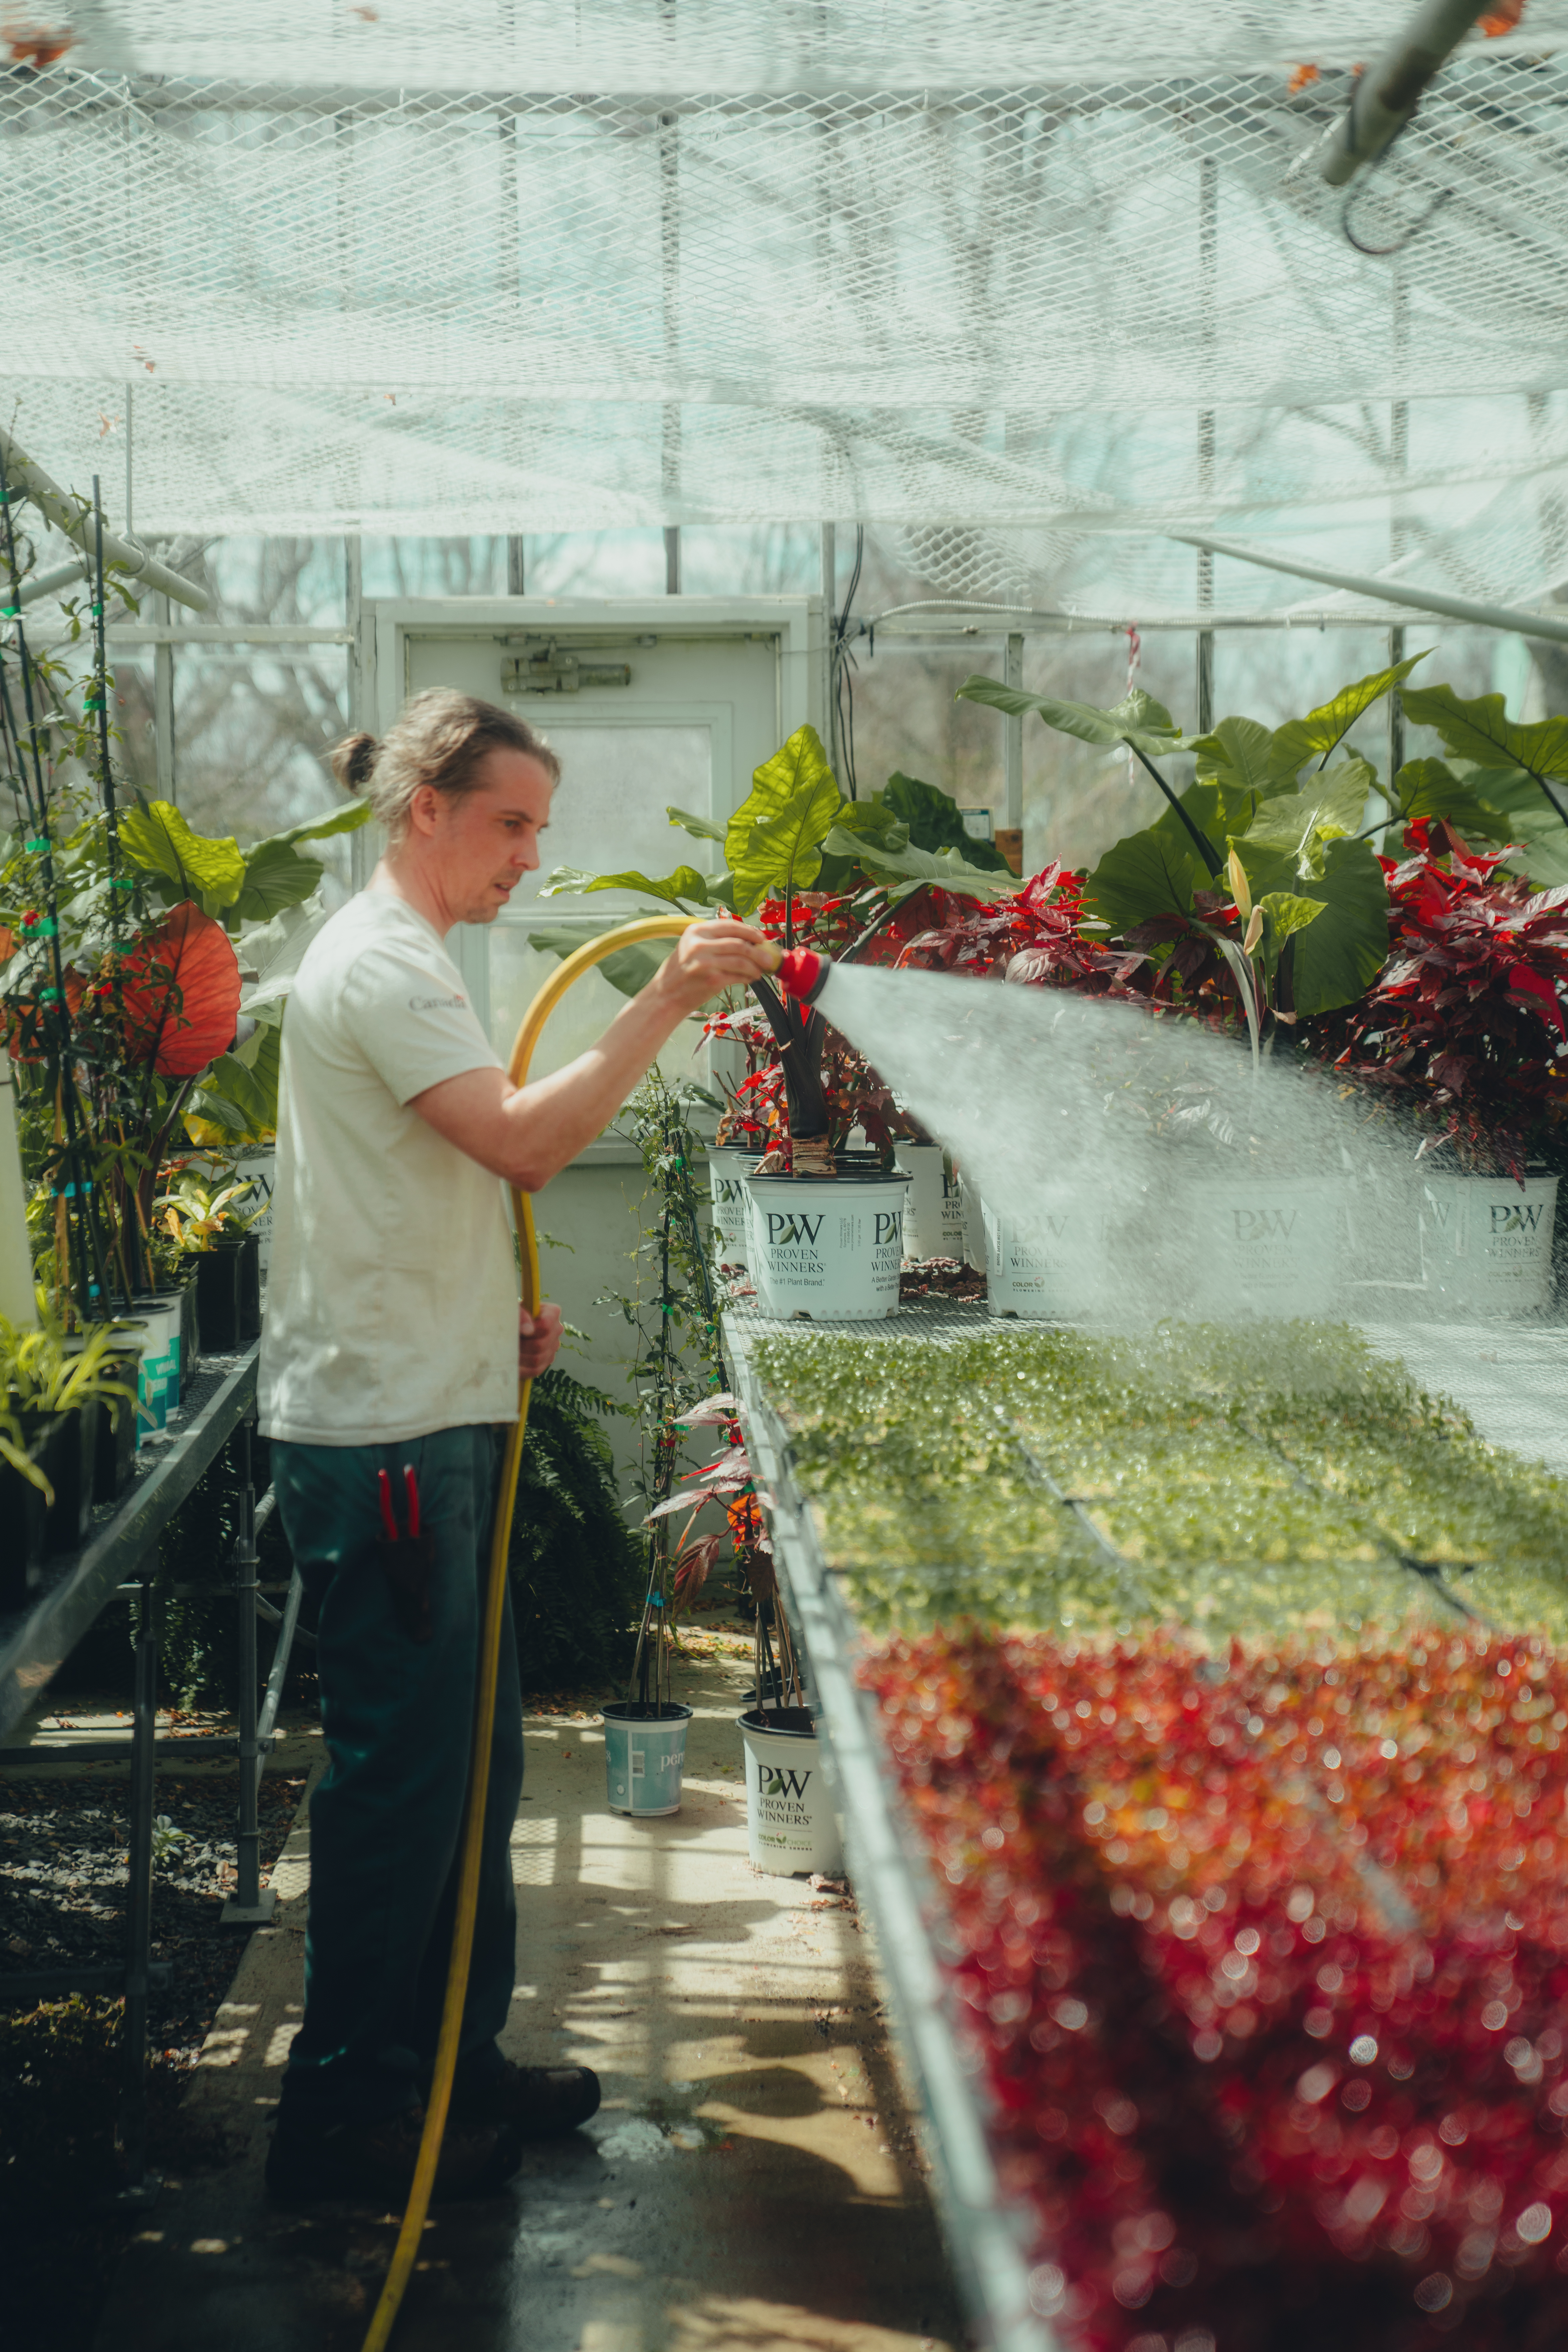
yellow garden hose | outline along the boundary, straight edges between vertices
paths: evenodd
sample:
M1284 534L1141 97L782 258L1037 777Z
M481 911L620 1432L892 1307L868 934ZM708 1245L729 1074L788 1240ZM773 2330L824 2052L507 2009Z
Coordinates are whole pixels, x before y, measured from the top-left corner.
M479 1660L476 1706L452 1946L434 2073L412 2187L385 2284L365 2338L363 2352L384 2352L422 2238L449 2106L471 1958L511 1526L532 1382L525 1378L520 1383L518 1417L509 1434L496 1507ZM583 947L563 961L531 1002L513 1045L508 1075L513 1087L522 1087L546 1020L573 984L611 953L651 940L677 936L700 918L670 914L631 922ZM539 1261L530 1197L514 1186L512 1197L521 1253L522 1306L532 1316L541 1305Z

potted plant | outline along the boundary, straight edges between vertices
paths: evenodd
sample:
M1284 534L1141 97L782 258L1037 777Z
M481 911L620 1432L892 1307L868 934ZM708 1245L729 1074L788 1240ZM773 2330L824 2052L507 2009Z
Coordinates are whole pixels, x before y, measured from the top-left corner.
M1512 1316L1541 1311L1551 1301L1553 1231L1568 1085L1568 894L1563 886L1536 891L1523 876L1503 870L1504 851L1473 850L1447 818L1420 817L1405 827L1404 858L1386 858L1391 952L1384 970L1363 999L1307 1027L1306 1045L1374 1104L1397 1110L1419 1136L1422 1278L1450 1307Z
M818 930L840 959L867 955L888 937L910 902L933 890L992 898L1016 887L1005 861L991 844L968 841L956 803L917 780L897 775L867 801L842 794L815 730L805 726L754 773L752 791L724 825L673 808L670 821L698 839L721 844L728 868L715 877L685 864L657 880L637 872L595 875L558 868L547 887L552 895L626 888L696 913L726 910L762 920L789 948ZM890 1152L869 1141L861 1158L847 1141L875 1092L866 1074L851 1118L852 1065L819 1014L758 983L747 1114L766 1119L768 1166L746 1178L752 1194L751 1265L765 1304L783 1313L877 1316L897 1308L906 1176L894 1171ZM566 953L578 940L539 930L531 943ZM628 967L622 984L639 986L647 971ZM736 1118L729 1131L758 1132Z
M197 1314L205 1345L218 1354L230 1353L258 1338L260 1328L259 1243L252 1228L269 1211L269 1197L247 1178L206 1182L186 1161L164 1172L173 1181L153 1204L161 1223L179 1252L194 1263Z
M43 1553L76 1549L85 1537L96 1495L100 1411L106 1404L117 1422L134 1413L135 1391L125 1379L122 1355L110 1327L100 1322L75 1346L58 1324L49 1318L32 1329L20 1328L0 1318L0 1380L8 1423L19 1430L36 1476L30 1476L10 1452L5 1457L8 1465L45 1496L47 1514L43 1529Z
M714 1429L718 1446L710 1463L686 1474L679 1492L657 1504L649 1520L668 1522L686 1514L676 1545L674 1591L679 1600L695 1597L716 1559L730 1546L757 1605L754 1703L738 1717L745 1752L749 1856L753 1867L777 1874L835 1874L842 1869L842 1842L821 1764L816 1719L806 1705L786 1621L779 1606L773 1559L733 1395L717 1394L682 1417L681 1427ZM696 1535L696 1521L710 1505L723 1510L725 1527ZM780 1658L775 1670L768 1643L769 1625L775 1627Z

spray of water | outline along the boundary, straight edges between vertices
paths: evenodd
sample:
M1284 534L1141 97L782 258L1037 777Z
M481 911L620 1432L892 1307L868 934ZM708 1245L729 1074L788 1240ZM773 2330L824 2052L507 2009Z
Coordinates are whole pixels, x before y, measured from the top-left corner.
M1258 1315L1363 1314L1375 1320L1402 1320L1421 1286L1419 1222L1446 1216L1445 1191L1416 1164L1414 1139L1385 1120L1369 1126L1365 1103L1343 1101L1329 1070L1248 1051L1184 1019L1154 1017L1139 1007L1039 988L837 965L818 1002L822 1014L852 1041L930 1132L952 1150L985 1202L991 1247L1052 1268L1057 1310L1132 1324L1170 1317L1237 1320Z

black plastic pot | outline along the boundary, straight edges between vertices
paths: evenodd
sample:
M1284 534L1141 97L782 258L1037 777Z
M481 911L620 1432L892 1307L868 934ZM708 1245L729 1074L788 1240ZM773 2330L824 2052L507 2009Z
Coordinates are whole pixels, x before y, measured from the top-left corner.
M44 1558L46 1507L43 1494L9 1464L0 1460L0 1616L19 1612L26 1605L29 1586Z
M88 1535L94 1498L94 1476L100 1404L94 1399L63 1412L25 1416L23 1424L35 1454L54 1491L54 1502L47 1507L44 1531L45 1557L79 1549Z
M232 1241L217 1240L195 1257L197 1305L204 1349L217 1354L234 1353L260 1335L259 1244L253 1235L246 1235Z
M196 1274L194 1268L180 1278L176 1286L180 1293L181 1314L180 1328L182 1391L194 1373L200 1360L202 1346Z

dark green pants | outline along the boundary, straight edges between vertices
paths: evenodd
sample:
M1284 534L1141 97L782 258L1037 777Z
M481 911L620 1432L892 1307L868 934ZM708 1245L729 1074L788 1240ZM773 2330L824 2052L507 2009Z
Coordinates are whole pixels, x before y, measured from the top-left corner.
M454 1912L490 1528L504 1432L470 1424L381 1448L273 1444L271 1461L280 1517L309 1593L319 1606L317 1660L328 1769L310 1801L310 1883L304 2014L283 2082L281 2111L296 2120L363 2121L397 2111L420 2096L434 2063ZM469 2074L494 2067L514 1983L515 1905L510 1843L522 1782L521 1709L510 1598L503 1624L478 1913L459 2064ZM400 1527L405 1518L403 1465L415 1466L425 1527L435 1536L428 1641L417 1641L401 1620L375 1542L381 1529L376 1472L389 1471Z

